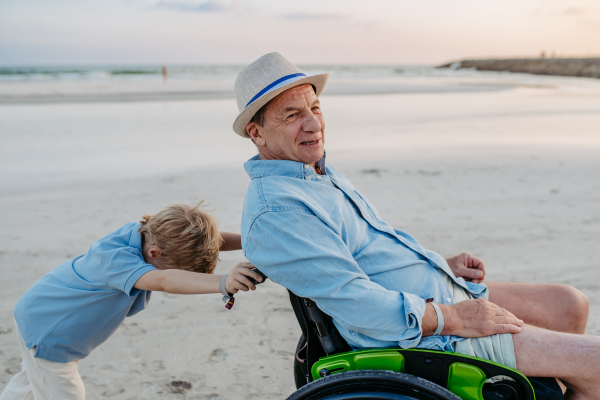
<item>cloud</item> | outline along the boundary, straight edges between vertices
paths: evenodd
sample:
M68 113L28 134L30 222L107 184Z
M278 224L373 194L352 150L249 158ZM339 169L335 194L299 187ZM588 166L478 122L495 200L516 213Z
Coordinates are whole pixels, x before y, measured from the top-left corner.
M590 26L594 28L600 28L600 21L596 20L584 19L580 19L576 22L580 25L584 25Z
M580 7L572 7L565 9L562 13L562 14L567 15L583 15L585 14L584 9L583 9Z
M233 5L228 5L219 0L197 1L175 0L174 1L168 0L160 0L156 5L157 8L163 8L186 12L215 12L228 11L232 9Z
M288 14L281 16L282 19L291 20L336 20L347 19L346 15L334 13L305 13L300 12L296 13Z
M563 15L576 16L587 17L600 15L600 7L569 7L562 12Z

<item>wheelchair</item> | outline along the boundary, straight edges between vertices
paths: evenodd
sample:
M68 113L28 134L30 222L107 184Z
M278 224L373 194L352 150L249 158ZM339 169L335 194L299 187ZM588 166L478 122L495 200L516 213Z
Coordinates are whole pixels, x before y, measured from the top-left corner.
M289 291L291 304L300 325L302 332L295 354L294 375L297 390L287 400L465 400L563 400L563 393L554 378L528 378L516 370L497 363L456 353L416 349L388 348L360 350L353 351L336 329L330 316L322 312L312 300L299 297Z

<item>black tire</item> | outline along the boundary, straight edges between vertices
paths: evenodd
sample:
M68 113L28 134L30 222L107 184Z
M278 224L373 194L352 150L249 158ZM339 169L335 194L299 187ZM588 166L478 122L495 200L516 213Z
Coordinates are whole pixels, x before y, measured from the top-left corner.
M304 386L289 396L287 400L413 400L460 400L460 398L444 388L427 380L408 374L379 370L359 370L339 373L324 377Z
M300 338L295 352L294 363L294 377L296 388L297 389L304 386L308 383L305 372L302 370L301 363L298 361L297 356L304 346L306 341L303 334L302 334Z

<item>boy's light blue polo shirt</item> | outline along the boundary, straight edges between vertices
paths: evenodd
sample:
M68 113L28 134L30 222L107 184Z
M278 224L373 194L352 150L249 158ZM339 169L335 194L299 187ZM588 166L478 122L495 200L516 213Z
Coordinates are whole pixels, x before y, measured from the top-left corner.
M81 359L89 355L92 350L105 341L118 327L126 317L134 315L145 308L150 298L151 292L132 288L137 280L145 273L155 269L152 265L145 263L142 254L142 242L138 231L141 223L128 223L123 227L94 243L87 254L77 256L61 265L37 281L18 301L14 314L19 329L28 348L36 347L35 357L56 362L64 363Z

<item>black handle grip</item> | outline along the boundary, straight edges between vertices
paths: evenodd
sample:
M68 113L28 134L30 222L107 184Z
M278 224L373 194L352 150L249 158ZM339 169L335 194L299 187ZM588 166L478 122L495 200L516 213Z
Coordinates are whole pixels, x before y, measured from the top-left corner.
M251 277L247 276L248 279L255 285L257 285L265 282L268 277L259 270L257 268L253 268L252 271L257 272L263 279L263 281L261 282L256 281L256 280Z

